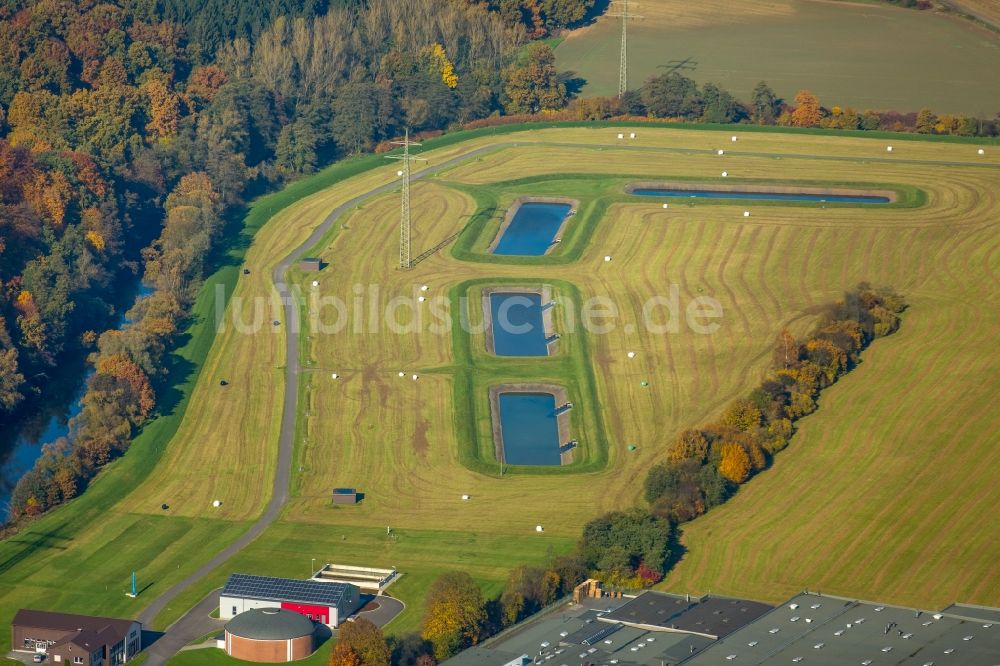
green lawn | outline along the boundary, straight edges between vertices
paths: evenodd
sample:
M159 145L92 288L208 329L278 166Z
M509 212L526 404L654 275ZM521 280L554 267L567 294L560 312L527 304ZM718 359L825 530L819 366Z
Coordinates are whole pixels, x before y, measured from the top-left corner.
M398 567L404 577L389 590L407 603L407 612L387 629L398 634L417 629L429 581L447 569L467 569L491 594L500 589L510 567L570 551L587 519L637 502L643 475L675 432L713 418L725 402L748 391L765 367L772 338L782 326L806 326L817 307L861 280L893 285L913 303L900 333L875 344L860 368L832 389L785 453L726 506L684 529L689 551L670 584L768 598L817 579L826 591L926 605L960 600L997 605L996 591L984 588L1000 539L994 524L968 522L997 500L997 489L969 476L998 462L989 435L1000 427L990 396L998 391L994 346L1000 288L1000 247L996 233L1000 155L992 143L983 157L971 143L894 136L895 152L887 156L884 136L640 126L635 142L619 142L611 125L538 125L504 139L512 127L452 135L424 145L432 167L475 147L517 141L413 185L415 251L421 251L464 229L462 237L409 272L395 271L398 199L391 194L365 202L336 226L319 251L332 265L318 276L320 294L346 296L354 285L377 284L387 297L411 293L421 283L443 297L489 280L549 281L580 296L610 295L631 324L647 298L676 286L684 304L700 295L716 298L726 314L717 334L659 334L619 327L607 334L567 338L565 359L551 359L559 381L577 380L592 413L572 416L606 443L606 462L577 474L483 474L463 458L471 412L455 407L462 379L475 396L503 373L529 372L479 356L457 335L340 332L303 342L302 354L318 372L303 373L291 501L282 517L261 538L172 603L156 622L164 627L234 571L304 578L312 560ZM215 282L226 282L230 294L244 253L253 272L234 287L241 297L267 296L272 266L305 239L333 207L392 179L395 167L375 157L338 166L255 205L243 226L254 242L206 287L176 381L178 399L84 495L0 544L0 624L22 606L128 615L245 530L269 497L274 430L267 423L282 398L282 335L213 335L211 297ZM619 188L631 177L716 181L723 167L737 180L888 184L905 194L902 204L880 207L752 204L753 218L742 218L746 203L671 203L625 196ZM548 264L482 260L497 214L514 196L560 192L590 202ZM331 507L330 487L357 486L367 497L356 507ZM803 543L821 543L801 572L790 567ZM133 568L147 589L136 601L123 596ZM885 550L877 562L853 541L859 532ZM218 391L218 372L244 381L247 390ZM828 502L832 486L841 489L844 513ZM810 523L808 509L824 506L824 523ZM420 381L398 380L400 370L420 374ZM170 493L170 512L159 510L161 493ZM204 500L217 495L225 501L219 510ZM914 510L917 499L939 509Z
M0 586L0 625L6 626L20 607L125 617L137 615L146 603L216 552L220 544L233 540L247 527L244 523L200 519L154 516L109 511L88 530L78 530L72 524L45 521L2 543L3 571ZM132 571L137 573L138 598L127 597ZM9 632L2 635L2 649L9 649Z
M355 525L313 524L285 520L272 527L240 554L176 600L176 607L192 606L213 588L221 586L232 571L285 577L304 578L309 575L313 557L319 562L332 562L397 568L404 575L387 590L389 594L402 600L407 609L385 629L387 633L397 635L418 630L423 610L423 595L436 577L450 569L466 570L479 582L488 594L498 593L513 563L543 564L550 553L567 552L576 541L568 538L529 533L519 536L489 533L480 526L471 525L467 531L403 528L392 528L392 535L386 535L386 526L359 527Z
M229 666L248 665L256 663L241 660L230 657L222 650L217 648L202 648L191 650L184 650L168 661L169 666ZM332 648L333 641L328 641L310 656L294 663L303 666L325 666Z

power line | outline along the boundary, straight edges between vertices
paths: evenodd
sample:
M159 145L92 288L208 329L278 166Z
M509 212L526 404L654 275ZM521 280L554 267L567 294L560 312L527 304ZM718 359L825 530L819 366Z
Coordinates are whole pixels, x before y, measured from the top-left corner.
M628 0L617 0L619 8L616 13L609 13L608 16L621 18L621 39L620 60L619 83L618 95L619 100L627 90L627 27L629 19L640 19L645 18L639 15L631 14L628 7Z
M414 161L426 161L426 159L415 157L409 154L409 146L420 146L421 144L408 141L408 129L406 129L403 141L394 141L393 144L402 145L404 149L403 155L386 156L390 159L397 159L402 161L403 168L399 173L403 180L402 193L400 226L399 269L407 270L412 267L410 248L410 230L411 224L410 201L410 164Z

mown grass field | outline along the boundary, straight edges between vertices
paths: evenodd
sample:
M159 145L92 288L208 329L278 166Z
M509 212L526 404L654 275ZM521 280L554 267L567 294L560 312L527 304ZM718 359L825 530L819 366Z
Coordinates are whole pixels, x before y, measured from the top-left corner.
M650 75L663 73L671 62L689 59L698 65L692 70L680 71L701 83L715 82L747 102L757 81L766 80L779 95L791 101L798 89L811 89L825 106L852 106L857 109L915 111L926 106L940 113L963 113L991 118L1000 106L1000 91L993 82L1000 65L1000 35L957 16L898 8L875 2L832 2L824 0L751 0L744 2L705 0L695 3L678 0L641 0L630 3L631 11L644 17L629 28L629 85L635 89ZM601 16L595 24L569 33L556 50L558 68L586 80L585 95L609 95L617 92L620 37L620 20Z
M882 141L743 135L735 146L719 134L642 131L634 145L616 149L614 134L606 130L559 130L518 137L518 146L452 169L414 187L414 200L451 201L463 217L469 210L446 190L458 187L504 206L516 193L578 197L582 212L591 201L609 201L594 235L575 260L541 268L536 259L517 264L461 261L442 250L406 274L395 270L395 197L387 195L355 212L324 252L332 263L318 290L346 298L353 284L370 284L373 271L387 299L428 283L432 295L462 280L494 277L529 282L550 278L577 285L582 297L609 296L623 314L612 333L586 336L609 447L607 468L582 474L483 476L469 471L459 458L464 443L454 439L464 417L482 425L489 416L479 409L471 417L455 407L450 383L468 364L450 337L425 331L403 337L384 328L316 337L308 353L320 371L305 380L310 403L300 452L305 470L286 520L460 530L488 524L493 532L527 536L536 523L570 540L596 512L631 505L640 495L638 480L673 432L712 417L722 404L745 391L766 368L771 340L782 325L808 326L816 307L862 279L901 288L915 305L903 332L927 347L924 373L906 356L916 352L891 339L878 343L871 354L897 353L908 373L887 372L865 399L883 398L884 404L867 408L881 426L857 429L854 404L839 412L834 398L824 398L823 417L843 424L842 447L855 452L859 439L896 461L893 473L878 469L879 500L897 503L884 511L858 510L853 525L875 532L892 529L897 547L877 566L864 549L840 553L832 544L817 560L849 581L852 568L878 569L868 588L913 603L947 602L951 597L987 599L993 594L983 583L995 532L970 529L969 549L942 559L959 536L927 538L951 530L941 520L929 524L923 512L900 513L916 500L907 489L914 475L948 476L931 470L952 464L950 446L962 446L970 456L996 462L987 434L997 425L978 372L996 362L979 358L998 322L991 300L1000 259L995 215L997 174L993 155L977 156L975 148L908 142L887 156ZM912 207L675 203L665 212L659 200L627 199L620 192L628 177L697 177L715 183L722 168L737 178L893 185L923 190L926 203ZM676 283L683 306L698 294L717 298L726 313L717 334L647 333L635 318L646 298L669 290ZM973 508L992 498L987 477L957 484L920 485L922 502L935 507L961 496ZM429 247L454 232L456 220L441 217L438 205L413 220ZM813 586L807 578L794 576L781 588L761 557L761 584L745 593L765 599L781 598L789 587ZM352 484L367 493L364 505L350 509L329 507L329 487ZM711 544L725 528L715 527L677 570L678 581L718 550ZM455 246L474 249L486 245L499 224L499 214L468 230ZM967 365L937 362L957 341L934 326L966 320L960 338ZM505 378L503 368L478 366L474 391ZM922 419L948 395L959 397L967 413L936 407L932 429ZM936 585L958 558L964 570L946 592ZM857 460L832 477L849 489L857 485L847 472L860 466ZM552 257L575 253L570 231ZM897 441L891 420L909 424L908 435ZM708 573L713 591L736 584ZM833 507L819 493L801 502ZM547 378L549 359L535 363L539 377ZM839 531L826 537L842 545L851 532ZM782 536L761 531L761 541L783 543ZM721 158L708 151L726 142L729 153ZM895 442L912 453L902 458L888 443ZM781 485L770 496L780 514ZM829 531L802 519L802 529ZM899 393L906 394L910 409L900 409ZM735 556L731 576L738 576L741 559ZM753 483L769 486L771 471ZM957 459L956 476L970 468ZM944 168L942 161L970 163ZM345 374L334 382L328 371Z
M992 0L959 0L957 1L950 1L947 3L958 11L971 16L985 23L992 25L995 29L1000 29L1000 6Z
M571 334L563 302L556 316L568 355L537 362L538 374L567 382L591 372L597 414L573 411L582 440L603 438L607 459L592 467L552 474L482 474L463 454L483 437L484 409L460 407L465 385L476 393L508 372L521 376L531 368L507 368L463 347L457 333L392 333L384 324L324 333L313 327L303 336L301 396L291 501L281 520L235 558L172 603L157 622L166 625L234 571L305 577L312 560L397 567L406 574L393 590L409 607L388 629L398 634L418 627L426 585L447 568L467 569L492 593L512 566L571 550L584 521L638 501L645 471L676 431L711 419L725 402L749 390L767 366L771 341L782 325L804 331L821 305L862 279L896 287L912 302L899 333L872 346L862 366L829 392L774 467L746 486L729 504L684 529L688 554L667 583L675 588L779 599L801 586L932 607L953 601L1000 604L988 582L1000 553L998 528L985 509L1000 499L987 474L999 462L990 438L1000 420L989 399L998 389L993 339L998 328L1000 149L990 144L981 157L973 144L894 139L890 155L884 138L639 127L637 140L620 142L608 127L535 129L502 137L483 135L427 151L429 178L413 184L414 255L465 229L465 233L406 273L396 270L398 198L390 193L367 201L336 224L318 251L331 265L318 275L297 275L305 292L351 300L377 284L382 303L428 284L428 295L450 301L461 283L493 279L573 285L582 299L607 295L622 312L613 331L599 335ZM284 323L274 331L267 314L260 332L218 334L180 426L149 476L138 469L157 462L140 447L116 464L85 495L0 547L0 603L6 616L22 605L127 614L135 603L121 594L133 567L160 591L241 532L269 499L276 438ZM742 180L893 186L908 194L905 203L882 207L669 202L625 196L622 188L631 178L717 181L725 168L729 183ZM394 178L395 164L387 164L289 202L255 235L235 294L270 299L270 272L335 206ZM546 263L470 261L496 231L505 206L517 196L557 194L581 200L578 224ZM649 332L636 317L649 296L670 294L675 284L681 311L697 296L715 297L724 310L715 334ZM359 507L331 507L330 488L353 485L366 494ZM491 144L498 149L450 169L435 170L446 158ZM253 306L235 302L249 323Z

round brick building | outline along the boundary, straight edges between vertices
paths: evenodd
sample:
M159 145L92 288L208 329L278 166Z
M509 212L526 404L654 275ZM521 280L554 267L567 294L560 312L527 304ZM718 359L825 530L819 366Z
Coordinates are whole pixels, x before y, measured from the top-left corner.
M248 661L273 663L294 661L311 655L314 648L314 623L304 616L288 610L277 608L260 608L246 611L236 616L225 625L225 651L232 657Z

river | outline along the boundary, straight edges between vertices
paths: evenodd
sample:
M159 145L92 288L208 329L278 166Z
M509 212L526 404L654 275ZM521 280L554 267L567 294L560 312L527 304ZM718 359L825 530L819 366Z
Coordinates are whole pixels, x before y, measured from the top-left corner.
M46 386L43 402L31 415L25 417L0 433L0 524L6 518L11 494L20 477L32 468L44 445L67 435L69 431L69 421L81 411L81 400L85 391L86 383L93 372L82 357L62 366L71 368L72 372L64 372L65 376L76 380L57 380ZM133 304L153 291L140 283ZM124 314L126 307L118 317L117 327L121 328L127 323Z

